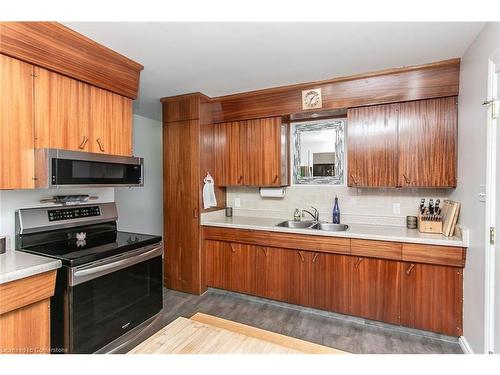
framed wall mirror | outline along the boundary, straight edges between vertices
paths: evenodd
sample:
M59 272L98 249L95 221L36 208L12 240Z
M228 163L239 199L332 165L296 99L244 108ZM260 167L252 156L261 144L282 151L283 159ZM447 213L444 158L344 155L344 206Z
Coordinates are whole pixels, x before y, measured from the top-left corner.
M293 183L314 185L319 184L328 184L339 185L344 184L345 154L345 134L344 134L346 119L328 119L322 120L292 123L291 129L293 153L292 167L293 171Z

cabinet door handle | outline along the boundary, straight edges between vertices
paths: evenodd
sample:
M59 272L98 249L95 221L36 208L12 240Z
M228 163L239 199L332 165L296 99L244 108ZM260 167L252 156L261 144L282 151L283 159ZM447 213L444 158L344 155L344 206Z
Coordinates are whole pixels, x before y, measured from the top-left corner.
M238 179L238 184L241 184L243 180L243 176L241 174Z
M193 210L193 216L194 218L198 218L198 210L199 209L195 208Z
M411 181L404 173L403 176L403 177L405 181L406 185L410 185Z
M273 184L277 183L279 177L280 176L276 175L273 181Z
M406 273L409 276L415 266L415 264L413 263L407 268Z
M358 185L358 182L354 175L351 174L351 178L354 184L354 185Z
M84 149L87 142L88 142L88 138L85 136L84 136L82 141L79 146L80 147L78 148L83 150Z
M236 252L235 247L234 249L233 243L230 243L231 252L234 253Z
M314 264L320 254L319 253L315 253L312 260L312 264L313 262Z
M360 263L365 259L361 257L359 258L358 259L355 265L355 269L358 269L360 264Z
M266 247L262 247L262 249L266 257L268 256L268 248Z
M302 251L298 251L298 253L300 257L302 262L306 261L305 260L304 255L303 257Z
M105 151L102 140L99 138L96 139L96 140L99 146L101 152L104 152Z

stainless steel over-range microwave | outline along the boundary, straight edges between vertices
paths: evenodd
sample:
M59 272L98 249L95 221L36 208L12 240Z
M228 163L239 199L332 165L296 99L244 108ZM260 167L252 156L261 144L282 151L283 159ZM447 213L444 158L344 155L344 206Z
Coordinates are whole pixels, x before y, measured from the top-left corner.
M36 180L35 186L38 188L59 188L82 187L122 187L143 186L144 182L144 166L143 158L135 157L117 156L113 155L45 148L35 150L35 172Z

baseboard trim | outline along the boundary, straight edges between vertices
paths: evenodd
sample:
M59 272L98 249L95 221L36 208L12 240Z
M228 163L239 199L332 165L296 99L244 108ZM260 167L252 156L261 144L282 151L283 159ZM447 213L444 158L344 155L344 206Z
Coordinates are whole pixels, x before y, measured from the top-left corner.
M467 340L464 336L460 336L459 339L459 344L464 354L474 354L474 353Z

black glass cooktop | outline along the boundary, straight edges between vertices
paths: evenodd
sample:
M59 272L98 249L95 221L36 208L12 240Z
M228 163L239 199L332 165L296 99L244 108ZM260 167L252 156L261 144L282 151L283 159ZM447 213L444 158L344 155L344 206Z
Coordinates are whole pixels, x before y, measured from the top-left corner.
M60 259L64 265L72 267L88 263L146 246L155 244L161 242L162 238L161 236L124 232L114 230L101 232L82 227L72 231L58 232L56 236L52 233L42 238L32 239L25 239L17 246L19 251L27 252L32 254L50 257ZM64 234L67 239L50 242L50 239L60 238Z

